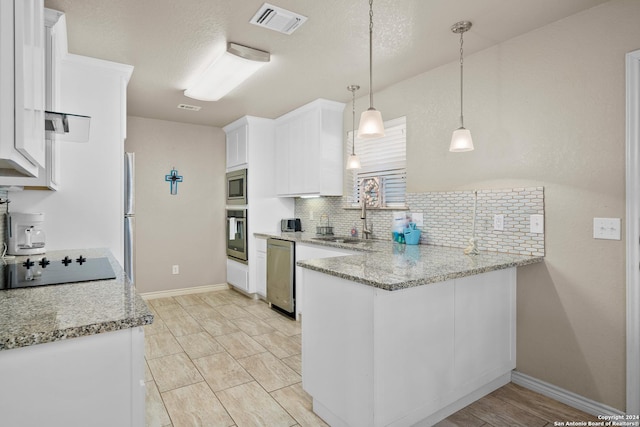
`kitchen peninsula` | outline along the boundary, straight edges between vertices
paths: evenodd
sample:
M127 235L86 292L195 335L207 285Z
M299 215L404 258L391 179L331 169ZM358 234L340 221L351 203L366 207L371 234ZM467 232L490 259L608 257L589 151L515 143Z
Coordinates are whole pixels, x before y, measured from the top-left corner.
M38 426L45 422L50 426L90 425L95 426L136 426L144 424L144 325L152 323L153 315L126 277L123 270L108 250L95 249L78 251L49 251L44 255L52 262L59 262L67 256L75 262L79 259L107 258L115 275L115 279L5 290L0 291L0 410L3 425ZM12 264L21 264L29 257L16 257L0 267L6 271ZM30 256L31 261L36 261L43 256Z
M516 267L543 261L542 257L522 256L503 253L483 252L476 256L464 255L462 249L422 245L402 245L390 242L370 244L370 251L348 256L299 261L304 281L303 361L303 388L313 397L313 410L332 426L388 426L431 425L510 381L511 370L515 368L516 318Z

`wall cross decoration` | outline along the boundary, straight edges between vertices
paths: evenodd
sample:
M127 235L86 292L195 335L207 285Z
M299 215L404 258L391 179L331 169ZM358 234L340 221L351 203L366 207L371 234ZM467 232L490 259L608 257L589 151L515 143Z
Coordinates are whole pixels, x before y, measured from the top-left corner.
M178 182L183 182L183 176L179 175L178 176L178 171L174 168L172 168L169 175L165 175L165 181L171 182L170 183L170 194L172 195L176 195L177 193L177 186Z

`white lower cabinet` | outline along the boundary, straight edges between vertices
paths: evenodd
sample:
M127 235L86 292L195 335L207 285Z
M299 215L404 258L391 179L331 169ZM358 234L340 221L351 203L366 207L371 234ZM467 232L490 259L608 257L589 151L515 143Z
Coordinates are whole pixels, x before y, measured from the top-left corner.
M97 427L145 427L144 342L144 332L142 327L132 328L7 350L0 351L0 424L4 426L39 427L45 425L49 427L88 426Z
M249 292L249 269L248 265L231 260L227 258L227 283L242 291L246 293Z
M516 267L393 291L388 291L303 268L305 311L302 338L302 371L303 389L313 398L313 411L331 426L390 426L433 425L465 406L509 382L516 363Z
M296 244L296 262L304 260L328 258L333 257L351 255L355 254L358 252L335 248L329 248L324 246L309 244ZM303 311L304 279L303 268L296 266L296 317L298 320Z

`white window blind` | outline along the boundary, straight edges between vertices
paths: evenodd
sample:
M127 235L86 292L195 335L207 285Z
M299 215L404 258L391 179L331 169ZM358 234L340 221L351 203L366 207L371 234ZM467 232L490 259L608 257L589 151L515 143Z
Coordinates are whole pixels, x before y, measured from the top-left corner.
M351 189L347 197L347 203L354 206L360 204L360 183L363 178L379 177L382 189L383 206L394 207L405 207L406 179L406 117L402 117L385 122L385 136L380 138L368 139L355 138L355 151L360 160L362 168L357 170L347 171L345 176L347 180L347 188ZM347 152L351 153L353 131L349 131L348 135Z

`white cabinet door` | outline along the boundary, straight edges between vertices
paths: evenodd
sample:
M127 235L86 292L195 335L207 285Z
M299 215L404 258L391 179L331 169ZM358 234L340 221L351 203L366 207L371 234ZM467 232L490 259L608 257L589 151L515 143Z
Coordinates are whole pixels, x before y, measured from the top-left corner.
M45 76L44 59L44 7L43 0L15 0L14 5L14 33L15 49L14 53L15 63L15 145L16 149L32 163L40 167L45 167L44 111L45 93L44 80Z
M319 99L287 114L277 119L276 138L277 154L277 195L282 196L321 195L342 195L343 158L342 125L342 111L345 104Z
M40 130L44 135L43 102L43 85L36 77L43 77L40 67L44 66L44 61L39 59L37 41L39 37L31 31L36 25L35 20L41 22L42 12L33 17L34 12L42 10L42 0L17 1L6 0L0 2L0 176L15 176L16 172L21 175L34 177L38 175L38 166L27 158L18 148L26 150L32 158L44 160L44 136L41 141L41 153L35 139ZM39 113L33 108L42 101L40 108L41 118L37 123ZM27 50L24 45L36 41ZM33 19L33 23L28 20L29 15ZM35 120L38 126L32 126ZM30 139L26 144L24 138ZM28 37L25 41L25 31ZM44 49L39 51L44 55Z
M279 196L285 196L291 194L289 186L289 182L290 146L291 142L290 131L290 124L286 122L279 124L276 128L276 134L275 149L276 153L275 162L276 168L275 172L276 194Z
M248 133L247 126L244 125L227 133L226 142L226 147L227 151L226 156L227 161L226 164L227 169L234 168L238 166L246 165L248 162L247 147L248 149Z
M248 265L240 263L227 259L227 283L244 292L249 292L249 274Z

